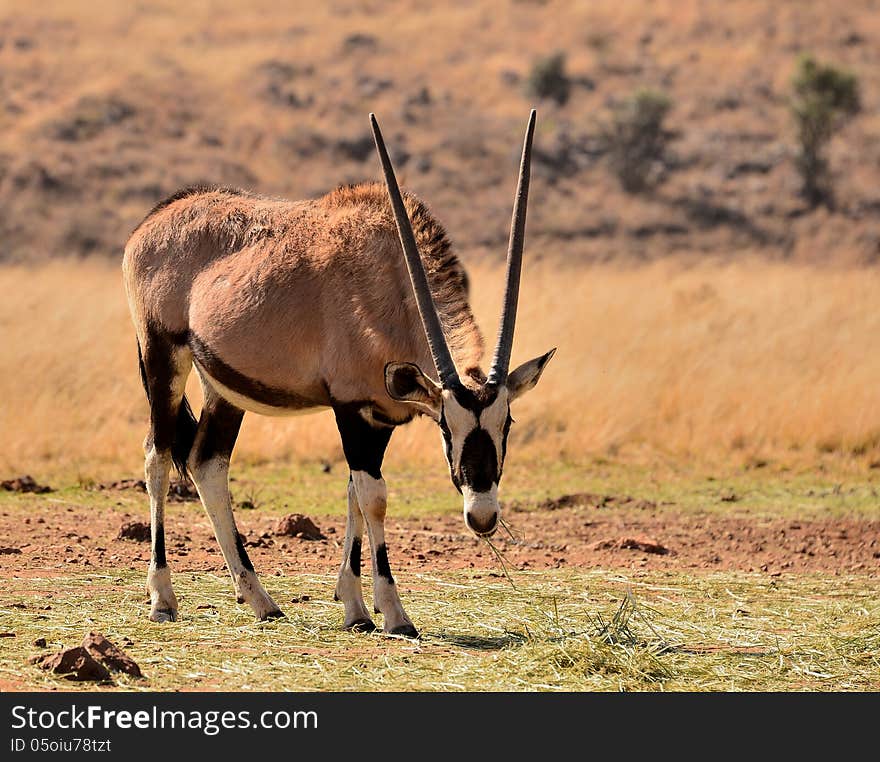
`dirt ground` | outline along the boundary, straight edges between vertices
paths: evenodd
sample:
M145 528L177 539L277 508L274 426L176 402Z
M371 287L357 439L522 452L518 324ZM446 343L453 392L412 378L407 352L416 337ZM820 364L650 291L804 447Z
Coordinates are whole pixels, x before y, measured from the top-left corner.
M809 572L869 574L880 571L880 521L854 517L801 520L786 518L763 519L680 512L674 507L620 497L582 494L566 496L537 506L508 506L504 516L514 535L502 530L493 540L511 569L533 570L556 567L735 570L762 571L772 575ZM87 511L48 501L24 515L18 511L0 511L0 576L42 573L73 568L146 568L149 557L149 541L119 538L122 526L146 519L127 508ZM385 524L392 569L483 569L501 572L499 561L489 546L470 535L460 516L448 515L401 519L390 513ZM344 535L343 516L310 516L325 538L312 540L275 533L280 516L239 509L237 522L256 570L265 576L293 573L332 573L338 567ZM223 571L224 563L206 515L194 504L183 506L171 504L166 515L166 542L172 571Z

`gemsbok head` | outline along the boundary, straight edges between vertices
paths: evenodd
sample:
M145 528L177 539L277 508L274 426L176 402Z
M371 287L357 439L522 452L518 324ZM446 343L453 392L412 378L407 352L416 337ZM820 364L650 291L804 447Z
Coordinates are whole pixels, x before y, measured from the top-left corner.
M384 531L387 491L380 469L393 429L424 413L438 422L453 484L463 496L464 521L477 536L489 537L500 521L498 492L511 422L510 403L536 385L554 350L510 370L522 260L535 112L531 112L525 139L512 220L502 317L489 374L481 371L482 341L469 304L467 277L443 229L420 200L400 190L375 116L369 116L386 185L372 183L338 188L320 199L297 201L268 198L231 188L201 186L184 189L155 206L128 239L123 260L124 281L137 336L140 370L150 409L150 430L144 443L146 480L150 500L152 552L147 581L153 621L174 621L179 614L165 555L164 510L172 463L192 478L211 521L239 597L263 619L282 615L260 582L236 529L228 487L229 463L245 411L269 415L289 415L332 408L350 471L346 533L335 595L344 605L344 625L351 630L376 629L363 598L360 574L364 528L370 540L375 611L383 614L386 633L415 637L418 633L402 607L390 567ZM195 366L205 399L197 422L183 393L187 377Z
M516 368L512 373L509 369L518 302L530 174L530 161L536 114L532 110L524 143L508 248L506 282L500 326L494 355L488 377L471 368L464 384L457 369L444 334L388 153L375 117L371 114L371 124L412 285L437 377L436 382L413 362L393 362L386 365L385 384L390 397L434 418L439 423L452 482L464 498L464 518L467 525L477 536L490 536L496 531L500 516L498 492L511 422L510 403L535 385L555 349Z

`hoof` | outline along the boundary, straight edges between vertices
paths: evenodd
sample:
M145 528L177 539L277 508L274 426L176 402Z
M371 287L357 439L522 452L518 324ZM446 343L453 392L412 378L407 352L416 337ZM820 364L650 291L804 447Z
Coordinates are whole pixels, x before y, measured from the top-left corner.
M387 632L386 634L414 639L419 639L420 635L416 629L412 624L403 624L405 625L400 625Z
M264 614L257 619L260 621L267 621L282 618L286 616L280 609L275 609Z
M163 609L156 609L150 612L149 619L154 622L175 622L177 619L177 611L169 608Z
M377 628L373 621L367 618L367 619L356 620L350 624L345 625L345 629L352 632L367 633L374 632Z

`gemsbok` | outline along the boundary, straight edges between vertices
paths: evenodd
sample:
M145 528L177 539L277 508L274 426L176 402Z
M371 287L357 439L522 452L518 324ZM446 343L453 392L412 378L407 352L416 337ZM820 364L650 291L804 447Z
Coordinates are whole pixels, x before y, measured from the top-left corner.
M259 581L236 528L228 486L229 462L245 411L282 416L332 407L350 472L346 532L335 597L343 603L345 628L366 631L376 629L363 599L360 575L364 525L371 545L374 611L383 615L385 633L419 637L401 603L390 568L384 530L387 491L380 467L393 430L423 413L438 422L453 484L463 496L465 524L478 536L490 536L499 524L498 490L511 422L510 403L536 384L555 349L509 372L520 279L535 112L530 112L512 219L503 310L494 356L488 375L480 369L483 341L468 302L468 279L443 229L417 196L401 193L375 117L369 115L386 185L372 183L341 187L316 200L287 201L222 187L188 187L156 205L129 237L123 259L124 283L137 336L140 370L150 408L150 428L144 444L146 481L151 515L151 557L147 579L152 621L175 621L179 612L165 555L164 510L172 464L191 477L208 514L241 603L247 602L260 620L283 615ZM185 397L185 382L194 365L205 397L198 423Z

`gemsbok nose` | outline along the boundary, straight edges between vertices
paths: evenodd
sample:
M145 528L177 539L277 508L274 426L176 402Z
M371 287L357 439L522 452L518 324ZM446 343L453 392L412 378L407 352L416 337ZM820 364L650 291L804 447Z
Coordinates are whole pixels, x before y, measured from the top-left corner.
M465 499L464 506L464 518L468 527L479 536L491 536L496 531L500 516L500 511L497 499L497 487L493 485L493 489L487 492L474 492L464 485L462 492Z
M470 529L480 536L491 536L496 531L499 517L497 511L487 516L481 518L471 513L466 513L465 518Z

